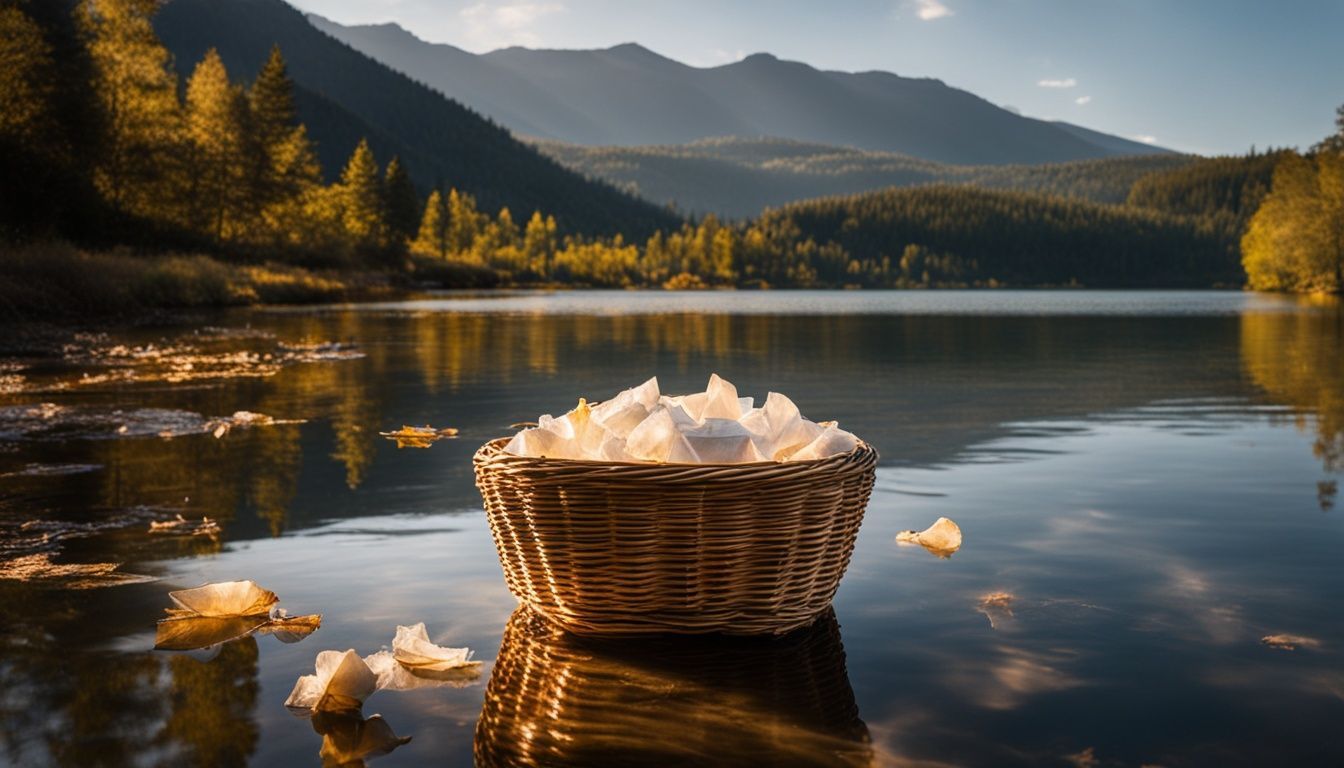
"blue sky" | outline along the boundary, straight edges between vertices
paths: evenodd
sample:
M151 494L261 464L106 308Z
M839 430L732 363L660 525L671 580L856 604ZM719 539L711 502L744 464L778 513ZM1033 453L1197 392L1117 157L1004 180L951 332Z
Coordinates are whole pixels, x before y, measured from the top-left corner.
M700 0L649 2L639 0L289 0L299 7L343 23L397 22L423 38L479 52L509 45L556 48L596 48L632 41L696 66L714 66L761 50L826 69L891 71L908 76L931 76L1032 116L1058 119L1183 150L1209 154L1243 152L1251 146L1308 146L1333 130L1334 107L1344 102L1344 1L1140 0L832 0L828 2Z

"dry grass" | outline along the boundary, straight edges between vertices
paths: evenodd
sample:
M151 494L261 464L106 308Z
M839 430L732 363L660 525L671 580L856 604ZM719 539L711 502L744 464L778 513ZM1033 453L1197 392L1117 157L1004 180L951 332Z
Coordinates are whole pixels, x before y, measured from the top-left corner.
M299 267L272 264L233 266L204 255L140 255L124 248L100 252L84 251L66 243L50 242L20 246L0 246L0 319L23 320L77 318L111 315L136 315L157 310L221 307L266 303L311 303L349 298L351 282L344 276L321 275Z

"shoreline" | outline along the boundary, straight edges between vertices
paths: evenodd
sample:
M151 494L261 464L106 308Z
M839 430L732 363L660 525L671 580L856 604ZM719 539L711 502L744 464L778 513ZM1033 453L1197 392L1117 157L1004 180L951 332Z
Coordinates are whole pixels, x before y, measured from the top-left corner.
M826 286L709 285L675 290L656 285L600 286L572 283L516 283L484 266L408 258L406 271L304 266L270 261L228 262L206 254L139 254L123 248L93 252L61 241L0 247L0 324L70 326L169 322L187 312L270 306L306 306L415 300L450 290L486 294L596 290L616 292L689 293L788 291L885 291L916 292L958 290L993 292L1008 290L1052 292L1125 291L1248 291L1245 285L1100 287L1076 284L1016 286L1004 284L866 288L854 285ZM1340 295L1317 292L1284 295L1326 298Z

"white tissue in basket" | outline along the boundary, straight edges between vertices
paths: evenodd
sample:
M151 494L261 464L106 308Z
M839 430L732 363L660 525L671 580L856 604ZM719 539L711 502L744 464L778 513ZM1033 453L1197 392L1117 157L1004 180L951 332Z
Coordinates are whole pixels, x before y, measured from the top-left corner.
M740 463L818 459L848 452L858 445L858 438L830 423L824 426L805 419L791 400L778 392L769 393L762 408L753 408L753 398L739 398L735 386L714 374L704 392L681 396L661 396L655 377L594 407L581 400L576 408L561 417L541 416L537 427L522 430L504 447L506 452L529 457L617 461L693 463Z

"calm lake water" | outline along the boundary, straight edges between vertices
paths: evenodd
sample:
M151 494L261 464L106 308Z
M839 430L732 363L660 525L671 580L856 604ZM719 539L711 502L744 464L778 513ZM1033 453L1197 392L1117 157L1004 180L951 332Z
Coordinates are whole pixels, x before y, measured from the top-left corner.
M470 684L374 694L363 709L412 741L372 760L376 766L658 764L841 765L1338 765L1344 762L1344 500L1336 500L1344 452L1344 311L1335 303L1217 292L577 293L438 297L420 302L195 316L174 325L20 342L0 370L0 574L0 618L0 765L321 765L377 747L373 725L296 718L282 702L321 649L378 651L400 625L424 621L436 642L471 647L485 664ZM745 395L784 391L813 419L837 419L882 452L877 486L832 618L784 640L582 642L531 627L506 590L471 474L470 454L513 423L568 409L579 395L598 400L656 374L667 392L701 389L711 371L731 379ZM277 593L290 613L323 613L322 629L293 645L262 635L227 644L213 657L150 650L170 589L248 578ZM966 544L948 560L893 540L899 530L924 527L943 515L961 524ZM377 433L406 424L459 427L461 438L403 450ZM149 522L179 515L219 521L219 538L148 534ZM288 423L220 428L209 419L251 410Z

